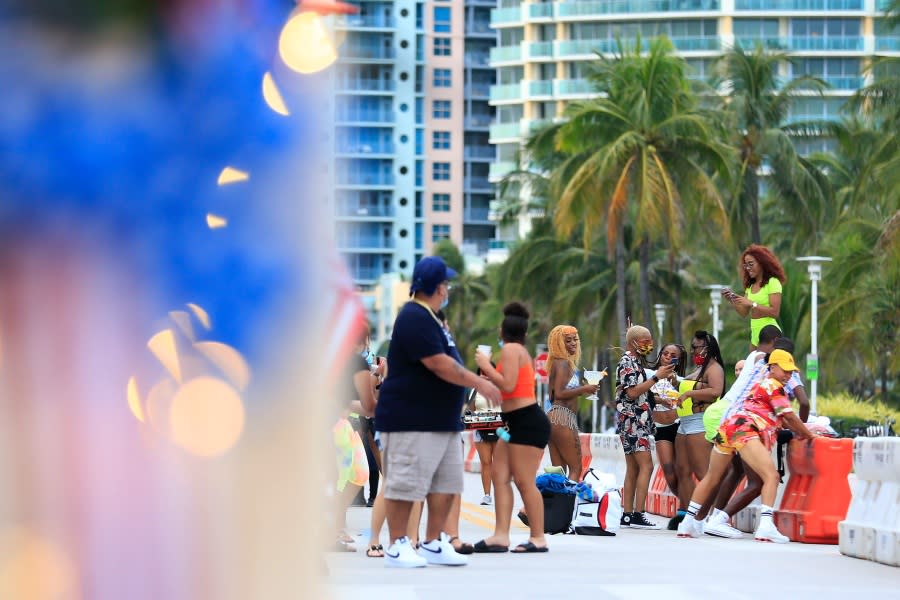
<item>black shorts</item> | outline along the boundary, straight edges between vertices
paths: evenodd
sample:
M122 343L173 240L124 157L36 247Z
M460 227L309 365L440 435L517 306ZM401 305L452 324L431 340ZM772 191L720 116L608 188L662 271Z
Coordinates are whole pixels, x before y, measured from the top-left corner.
M508 429L510 437L509 443L514 444L533 446L542 449L546 447L550 437L550 423L544 411L536 403L525 407L508 412L502 413L502 418Z
M669 442L674 444L679 425L679 421L677 421L669 425L664 425L656 424L655 440L658 442L662 441Z

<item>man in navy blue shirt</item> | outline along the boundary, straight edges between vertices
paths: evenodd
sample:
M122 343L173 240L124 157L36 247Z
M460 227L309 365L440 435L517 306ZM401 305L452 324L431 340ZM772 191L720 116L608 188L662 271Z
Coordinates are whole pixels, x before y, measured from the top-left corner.
M465 387L474 388L494 405L499 406L501 393L492 383L465 368L452 338L435 313L447 304L451 287L449 280L457 275L441 258L424 257L415 265L410 292L413 298L401 310L395 322L388 354L388 376L382 384L375 417L375 424L383 448L384 488L387 521L392 545L385 552L385 566L390 567L424 567L427 563L457 566L467 564L467 557L457 554L443 530L454 494L463 492L463 457L459 436ZM413 502L428 501L428 521L421 555L416 553L406 536L408 518Z

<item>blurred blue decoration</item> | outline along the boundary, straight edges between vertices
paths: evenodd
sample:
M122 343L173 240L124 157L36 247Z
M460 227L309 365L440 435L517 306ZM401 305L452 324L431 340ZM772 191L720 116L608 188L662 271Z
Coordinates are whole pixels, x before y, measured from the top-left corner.
M208 11L191 24L195 28L187 40L165 26L137 43L104 42L104 55L94 61L70 57L66 45L88 37L79 31L62 37L48 28L20 27L14 22L0 23L0 77L4 90L0 97L0 219L1 237L84 234L103 241L110 253L129 264L157 293L160 316L191 301L208 310L215 324L212 336L252 356L260 343L257 331L271 309L294 295L302 283L302 273L272 219L278 216L276 202L303 201L299 185L291 190L294 174L277 174L282 197L271 194L273 162L299 150L304 141L303 110L295 110L288 119L272 112L261 97L261 79L276 61L278 33L291 8L284 2L256 0L240 3L240 10ZM218 173L228 164L252 174L249 182L217 187ZM228 218L227 229L208 230L205 221L208 211Z

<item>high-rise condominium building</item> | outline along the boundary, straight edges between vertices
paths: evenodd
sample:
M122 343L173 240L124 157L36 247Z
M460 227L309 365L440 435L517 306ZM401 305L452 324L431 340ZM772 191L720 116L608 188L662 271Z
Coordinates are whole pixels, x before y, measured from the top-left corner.
M489 87L496 81L488 57L496 36L488 24L494 0L360 0L359 13L338 20L338 61L331 74L334 93L333 113L322 117L333 120L333 174L331 180L337 244L359 288L370 289L384 273L410 274L417 259L429 252L434 242L448 237L469 253L486 252L489 239L494 238L494 224L488 220L488 206L494 194L487 175L495 154L488 141L488 129L494 114L488 103Z
M490 102L497 110L497 120L490 130L490 141L497 146L497 160L490 169L493 180L514 169L520 144L538 123L562 116L566 102L592 96L590 85L584 78L585 66L596 57L595 52L612 53L617 49L617 38L631 44L639 36L645 42L658 34L665 34L691 66L694 77L707 78L714 59L737 41L743 48L751 48L758 42L787 51L796 59L794 65L783 65L784 78L806 74L820 77L832 86L822 97L800 98L792 105L791 120L838 119L845 99L864 84L864 69L872 57L886 55L900 56L900 31L888 31L880 17L889 0L565 0L553 2L521 2L517 0L501 0L500 7L492 12L491 25L499 31L498 46L491 51L491 65L497 68L497 84L491 89ZM824 148L825 139L798 140L801 153Z

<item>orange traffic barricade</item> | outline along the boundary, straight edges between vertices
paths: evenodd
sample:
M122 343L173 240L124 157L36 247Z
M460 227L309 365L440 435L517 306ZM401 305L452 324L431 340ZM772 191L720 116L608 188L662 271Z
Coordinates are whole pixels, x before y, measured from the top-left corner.
M789 446L787 460L791 475L775 515L775 522L781 532L792 540L807 543L838 544L838 522L845 519L851 498L848 476L852 468L853 454L853 440L818 437L809 441L792 441Z

